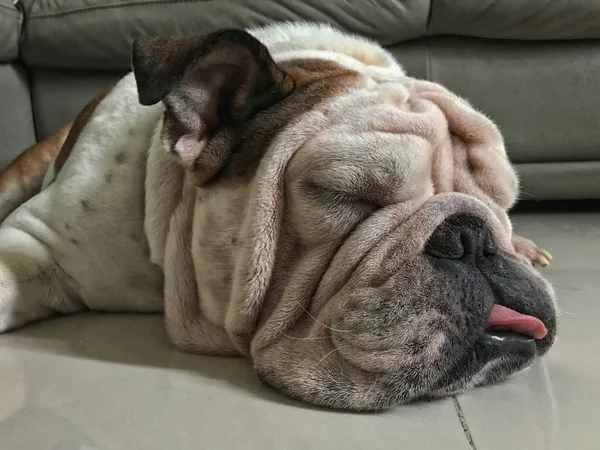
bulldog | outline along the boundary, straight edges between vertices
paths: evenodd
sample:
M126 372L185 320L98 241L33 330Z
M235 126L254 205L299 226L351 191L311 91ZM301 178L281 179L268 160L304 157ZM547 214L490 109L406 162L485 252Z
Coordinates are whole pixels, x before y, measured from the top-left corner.
M374 42L317 24L286 24L247 31L223 30L199 37L141 37L132 44L132 73L88 104L73 122L26 151L0 176L0 331L5 332L57 314L71 314L86 310L163 312L169 337L178 348L199 353L248 357L262 382L288 395L317 406L371 412L415 400L447 396L498 381L530 364L551 347L557 331L554 290L533 265L546 265L551 256L529 240L513 235L507 213L518 197L518 182L496 125L465 101L438 84L409 77L391 55Z

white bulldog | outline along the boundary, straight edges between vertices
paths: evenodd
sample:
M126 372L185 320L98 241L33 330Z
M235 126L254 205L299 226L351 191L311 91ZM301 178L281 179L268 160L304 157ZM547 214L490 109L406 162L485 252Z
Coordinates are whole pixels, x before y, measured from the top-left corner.
M133 45L133 73L87 105L75 121L20 156L0 177L0 333L52 316L89 310L164 312L168 332L176 346L200 353L247 356L264 382L300 400L319 405L356 410L376 410L424 397L444 396L500 379L523 368L549 349L557 332L553 290L531 263L546 265L551 257L531 242L513 235L507 213L517 197L518 184L496 125L465 102L437 84L409 78L389 53L373 42L320 25L290 24L249 31L225 30L200 37L140 38Z

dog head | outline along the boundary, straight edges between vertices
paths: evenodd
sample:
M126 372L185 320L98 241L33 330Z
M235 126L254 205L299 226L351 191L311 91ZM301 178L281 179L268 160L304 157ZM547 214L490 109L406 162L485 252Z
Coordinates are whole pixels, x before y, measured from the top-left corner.
M506 212L517 196L517 180L507 158L501 136L492 122L464 101L438 85L409 78L383 50L373 44L328 29L283 27L255 32L223 31L197 38L142 38L134 44L133 63L141 104L165 103L161 142L187 170L198 191L192 249L196 267L207 268L195 272L202 311L215 326L225 329L231 346L252 358L261 380L287 394L315 404L355 410L374 410L425 397L443 396L496 381L529 365L537 354L546 353L556 334L556 317L552 288L511 245L511 228ZM202 350L202 336L195 335L193 345Z

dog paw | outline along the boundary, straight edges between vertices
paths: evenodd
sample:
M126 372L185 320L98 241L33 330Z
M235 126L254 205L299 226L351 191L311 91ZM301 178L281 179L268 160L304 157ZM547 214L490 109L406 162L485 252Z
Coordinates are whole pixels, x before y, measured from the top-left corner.
M532 241L517 235L514 235L512 239L512 243L517 253L525 257L535 265L544 267L548 266L553 256L547 251L539 247Z

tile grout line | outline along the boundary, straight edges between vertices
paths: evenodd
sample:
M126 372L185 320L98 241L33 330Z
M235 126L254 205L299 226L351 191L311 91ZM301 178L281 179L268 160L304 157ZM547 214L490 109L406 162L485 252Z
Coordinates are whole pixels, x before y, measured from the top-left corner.
M456 396L452 397L455 409L457 414L462 428L469 446L469 450L478 450L475 444L470 430L465 417L461 406Z

